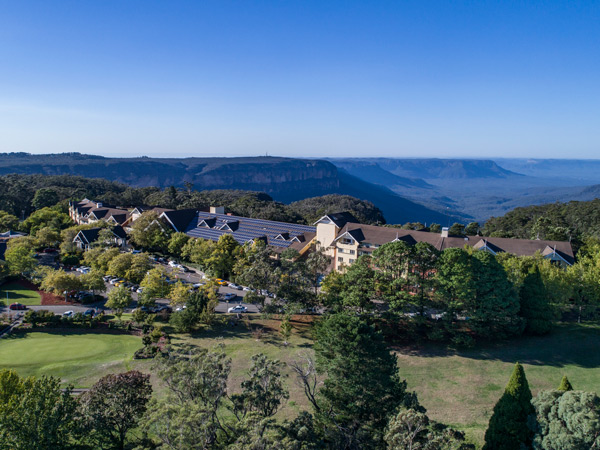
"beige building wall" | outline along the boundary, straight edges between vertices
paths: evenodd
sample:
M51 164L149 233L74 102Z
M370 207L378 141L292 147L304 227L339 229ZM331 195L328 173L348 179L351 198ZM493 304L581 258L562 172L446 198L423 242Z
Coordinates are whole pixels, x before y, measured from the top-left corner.
M332 244L337 235L339 228L333 223L326 224L324 223L318 223L317 226L316 238L321 248L325 248L325 252L329 257L334 257L335 249Z
M355 242L351 244L342 243L340 239L331 247L335 250L334 255L335 266L334 264L335 270L339 270L343 266L347 267L354 263L358 257L358 243Z

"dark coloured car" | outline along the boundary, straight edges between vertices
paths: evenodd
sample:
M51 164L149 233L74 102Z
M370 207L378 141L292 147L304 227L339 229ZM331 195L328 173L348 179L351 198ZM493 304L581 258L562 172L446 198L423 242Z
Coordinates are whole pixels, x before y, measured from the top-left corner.
M93 309L87 309L83 314L84 316L88 316L93 317L95 314L95 310Z
M19 303L11 303L9 307L10 310L25 310L28 308L24 305Z

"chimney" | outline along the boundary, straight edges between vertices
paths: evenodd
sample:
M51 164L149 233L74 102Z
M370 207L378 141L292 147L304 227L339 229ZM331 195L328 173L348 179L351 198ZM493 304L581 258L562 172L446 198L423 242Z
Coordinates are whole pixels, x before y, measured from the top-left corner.
M449 235L449 228L447 227L443 227L441 233L441 237L443 238L447 238Z
M224 214L224 207L222 206L211 206L210 209L210 213L213 214Z

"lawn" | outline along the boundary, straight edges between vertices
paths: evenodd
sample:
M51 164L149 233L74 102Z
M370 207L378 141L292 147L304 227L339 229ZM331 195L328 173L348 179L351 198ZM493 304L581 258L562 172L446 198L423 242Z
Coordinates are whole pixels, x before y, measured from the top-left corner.
M600 384L600 325L560 325L550 336L522 339L460 351L449 350L440 345L425 345L420 347L396 348L401 377L407 380L409 390L417 392L420 401L426 407L431 418L464 430L471 441L481 444L493 406L501 395L513 369L516 360L524 365L531 389L535 396L539 390L557 388L563 374L567 375L576 389L597 391ZM242 380L251 363L250 357L259 352L286 362L299 358L304 354L312 354L308 325L294 322L294 332L288 347L284 346L278 331L280 322L273 320L255 320L251 323L264 325L268 331L258 340L245 325L224 326L211 331L199 332L193 335L174 335L173 343L188 343L209 348L218 344L224 344L227 355L232 358L232 370L229 386L232 391L238 391ZM278 415L280 419L292 417L301 409L309 409L308 403L290 370L285 368L290 399Z
M565 373L577 390L597 391L600 384L600 325L559 325L552 334L544 337L526 338L459 351L448 350L442 346L430 344L417 347L393 348L397 352L400 376L407 380L409 390L417 392L420 402L426 407L431 418L449 424L466 431L470 439L477 443L481 443L493 406L501 395L516 361L524 365L531 389L534 395L541 390L556 388ZM23 375L38 375L45 374L59 376L78 387L88 387L104 374L134 369L148 373L153 369L149 360L131 360L134 351L141 347L140 338L135 336L76 332L68 333L32 333L0 341L0 368L15 368ZM263 320L256 317L248 323L226 324L192 334L172 335L173 344L186 343L208 348L223 343L227 355L232 359L232 368L229 384L230 392L240 391L240 384L251 364L251 356L258 353L287 362L312 354L309 323L292 322L294 328L289 347L285 346L279 334L279 320ZM284 367L290 398L277 416L281 419L293 417L302 409L311 409L290 368ZM160 396L162 389L153 376L153 384ZM259 326L265 330L261 337L252 330Z
M39 293L33 290L31 290L17 283L8 283L0 286L0 301L7 303L7 292L8 294L8 301L7 306L15 302L27 305L41 305L41 297Z
M417 348L402 348L397 351L401 376L407 380L409 389L416 391L421 402L427 409L431 418L449 424L466 431L468 437L481 444L494 405L502 393L516 362L523 364L534 397L541 390L557 388L563 375L567 375L575 389L598 392L600 384L600 325L559 325L552 334L542 337L520 339L496 345L488 345L464 351L451 351L432 344Z
M133 354L142 344L140 338L133 335L107 334L73 331L71 332L33 332L13 335L0 341L0 368L15 369L21 376L33 376L50 375L62 378L65 383L72 384L76 387L88 387L105 374L129 370Z
M206 348L213 348L218 345L222 344L226 354L232 359L232 366L229 381L229 392L239 392L241 383L251 365L251 357L256 354L261 353L272 359L278 359L286 363L296 359L301 359L303 355L313 355L312 344L309 334L309 324L305 322L292 321L293 330L289 342L289 346L285 346L279 332L280 321L276 320L268 320L254 319L249 322L243 322L235 326L229 325L218 326L213 329L190 334L172 335L172 344L190 344ZM295 417L300 410L308 410L309 406L302 389L288 367L284 366L282 371L287 378L286 382L290 393L290 398L276 417L281 419ZM136 369L148 372L150 365L150 361L135 361ZM258 339L253 330L258 327L263 330L263 334ZM161 386L155 385L160 395ZM312 320L309 316L307 320Z

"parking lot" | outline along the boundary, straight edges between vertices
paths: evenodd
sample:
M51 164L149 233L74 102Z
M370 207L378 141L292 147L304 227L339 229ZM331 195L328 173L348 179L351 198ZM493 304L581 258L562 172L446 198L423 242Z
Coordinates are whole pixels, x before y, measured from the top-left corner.
M243 301L247 291L235 289L225 286L219 286L220 301L216 309L216 313L226 313L230 307L240 304L247 308L247 313L259 313L257 305L249 304ZM35 310L46 310L51 311L58 315L61 315L68 311L79 312L83 313L89 309L102 310L108 313L111 311L104 307L104 301L83 305L76 304L66 305L54 305L28 306L28 309ZM161 264L155 261L155 267L163 267L172 279L176 279L192 285L205 281L204 274L191 268L187 273L166 264ZM132 292L133 304L124 312L130 312L137 307L138 293L134 291ZM116 286L105 280L106 291L102 296L106 299L107 294ZM8 309L8 305L4 306L0 305L0 313L14 314L18 311L12 311ZM169 299L157 299L157 305L169 305ZM79 275L82 273L74 269L67 272Z

